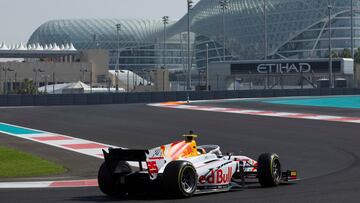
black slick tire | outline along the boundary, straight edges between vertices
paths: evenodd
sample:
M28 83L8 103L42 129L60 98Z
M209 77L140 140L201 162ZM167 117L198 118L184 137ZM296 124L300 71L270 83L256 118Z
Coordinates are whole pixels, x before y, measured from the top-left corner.
M277 154L271 153L265 153L260 155L258 159L257 174L259 182L263 187L273 187L279 185L279 184L281 180L281 167L279 157Z
M112 174L108 168L105 162L102 164L98 172L98 184L101 191L105 194L109 196L115 197L119 197L123 196L127 193L125 184L121 184L120 181L121 176L127 174L131 172L131 168L127 162L122 161L118 163L118 167L124 170L124 174Z
M163 185L165 189L168 193L171 196L179 198L185 198L190 197L196 192L198 178L196 170L190 162L186 161L171 161L166 167L163 174Z

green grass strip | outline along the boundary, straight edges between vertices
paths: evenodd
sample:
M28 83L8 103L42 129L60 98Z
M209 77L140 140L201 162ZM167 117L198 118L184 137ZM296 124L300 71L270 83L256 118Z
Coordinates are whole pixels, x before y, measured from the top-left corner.
M32 155L9 148L0 146L0 178L4 178L27 177L34 177L51 175L63 173L67 170L61 166Z

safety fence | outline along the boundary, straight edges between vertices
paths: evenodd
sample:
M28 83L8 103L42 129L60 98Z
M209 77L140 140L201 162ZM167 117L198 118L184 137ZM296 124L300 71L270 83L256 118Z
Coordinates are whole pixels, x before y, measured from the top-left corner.
M0 106L39 106L62 105L87 105L110 104L142 103L147 103L171 101L201 100L221 99L244 98L278 97L293 96L314 96L337 95L356 95L360 94L360 89L352 88L338 88L330 89L321 88L317 89L274 89L252 90L224 91L194 91L186 92L188 91L176 92L152 92L130 93L104 93L82 94L56 94L34 95L0 95Z

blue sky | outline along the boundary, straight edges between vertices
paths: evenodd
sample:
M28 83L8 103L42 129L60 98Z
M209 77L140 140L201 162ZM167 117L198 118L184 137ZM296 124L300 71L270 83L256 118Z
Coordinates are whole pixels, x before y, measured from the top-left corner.
M21 42L26 43L28 39L34 30L43 23L49 20L55 19L82 18L126 18L149 19L161 19L162 16L167 15L173 20L181 18L186 12L186 0L0 0L0 25L1 29L0 36L0 43L5 42L8 44L12 44Z

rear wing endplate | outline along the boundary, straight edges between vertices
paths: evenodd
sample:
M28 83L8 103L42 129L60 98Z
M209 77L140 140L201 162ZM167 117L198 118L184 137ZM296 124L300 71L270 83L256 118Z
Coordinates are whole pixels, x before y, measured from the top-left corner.
M104 155L105 163L112 174L118 173L122 170L118 169L119 162L124 161L131 161L138 162L140 170L142 170L142 162L146 161L146 154L149 153L148 150L137 150L129 149L113 148L109 148L107 153L105 150L102 150Z
M114 160L119 161L146 161L146 154L150 153L147 151L149 150L133 150L133 149L109 148L109 152L107 153L104 149L103 152L105 160L106 161L110 161Z

